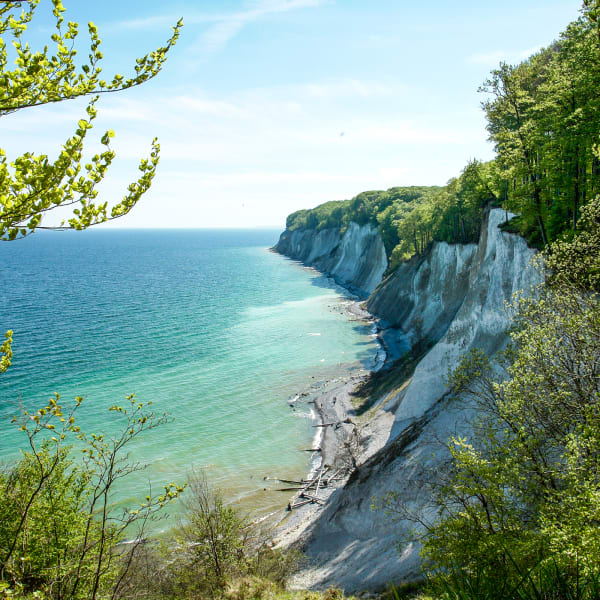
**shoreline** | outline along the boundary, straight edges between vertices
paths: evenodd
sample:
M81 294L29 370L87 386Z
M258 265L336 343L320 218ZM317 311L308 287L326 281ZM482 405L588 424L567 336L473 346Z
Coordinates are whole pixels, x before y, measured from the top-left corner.
M342 315L349 321L370 329L369 335L375 343L373 353L365 359L349 363L340 363L323 376L310 377L312 371L308 372L305 384L285 400L290 409L303 413L315 429L315 433L304 449L298 451L308 454L308 460L293 473L274 471L277 476L256 474L256 487L237 496L229 488L216 486L224 495L226 502L238 507L254 523L266 531L269 538L279 538L299 517L314 516L318 515L319 503L309 504L290 515L285 506L293 499L294 494L280 491L285 486L277 477L289 477L293 479L310 479L322 465L335 463L341 459L344 440L355 429L351 420L354 409L350 396L358 385L368 377L370 373L379 370L385 363L387 355L381 337L377 319L362 306L364 299L341 285L331 277L298 261L284 257L303 269L323 279L331 290L337 292L328 303L328 310ZM319 496L327 499L332 492L344 483L350 473L346 474L344 481L321 489ZM169 518L169 523L157 532L160 538L175 527L175 522ZM267 502L259 501L261 497L270 496L273 500ZM322 426L332 422L339 424L338 428ZM307 452L308 448L320 450L317 452ZM261 508L258 503L266 505Z
M372 334L378 346L373 358L373 364L322 382L317 386L297 393L288 404L292 406L302 405L309 408L315 415L313 426L317 429L312 446L316 451L310 456L308 473L303 481L312 480L321 469L329 468L323 475L324 485L320 487L318 496L321 501L308 502L292 510L290 508L301 494L301 490L290 496L288 506L283 515L278 511L263 518L272 527L271 544L275 547L287 547L298 543L306 530L316 520L332 494L344 486L353 471L384 442L388 427L365 427L352 402L352 394L363 381L373 372L379 371L391 360L382 334L385 330L378 319L366 310L363 304L365 300L356 295L352 289L345 288L329 275L293 259L289 259L302 267L326 278L330 284L342 297L339 302L340 310L351 321L356 321L372 328ZM362 429L371 429L365 440ZM327 474L335 476L335 481L327 481Z

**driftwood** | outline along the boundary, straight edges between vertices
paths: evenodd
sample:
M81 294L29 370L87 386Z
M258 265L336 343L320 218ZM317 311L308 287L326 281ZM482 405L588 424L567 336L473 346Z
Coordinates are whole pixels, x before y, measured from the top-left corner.
M335 471L333 475L326 479L324 485L328 485L329 483L333 481L342 479L341 477L337 477L339 473L344 469L340 468Z
M333 482L344 480L347 474L347 467L341 467L332 472L330 465L319 468L312 479L299 481L295 480L278 479L279 483L290 484L294 487L279 488L275 491L298 491L297 495L288 504L288 510L292 510L311 503L315 504L324 505L327 501L323 498L319 497L319 493L323 488L327 488L331 486ZM330 476L326 476L331 470Z
M312 500L308 499L309 500L305 500L297 502L293 504L289 503L288 506L288 510L292 510L300 507L307 504L312 503Z
M288 504L288 511L310 503L317 503L321 505L325 504L325 500L317 496L322 483L324 488L326 483L322 480L324 475L329 471L330 467L326 466L325 468L320 468L315 476L310 480L302 480L302 487L286 488L280 490L284 491L301 490L294 501ZM284 483L292 480L279 480ZM300 482L292 482L296 484Z
M328 470L328 467L325 471L321 471L318 477L318 480L316 486L315 496L318 496L319 489L321 484L322 475Z
M300 496L309 499L312 501L317 502L322 505L325 504L325 500L312 495L308 494L304 491Z

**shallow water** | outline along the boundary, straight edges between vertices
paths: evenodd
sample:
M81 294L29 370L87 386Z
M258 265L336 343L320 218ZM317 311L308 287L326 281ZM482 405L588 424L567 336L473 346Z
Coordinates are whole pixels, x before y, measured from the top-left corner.
M0 379L0 459L12 461L26 440L8 421L18 400L31 407L40 407L54 391L59 391L66 403L78 395L86 397L78 418L83 430L110 433L119 427L106 409L134 391L139 401L152 401L155 412L167 411L175 420L135 440L130 449L132 459L150 465L119 488L118 501L131 504L134 498L144 496L149 482L155 490L164 483L185 481L191 467L206 468L209 479L234 499L243 499L263 512L287 500L263 488L263 476L295 476L308 470L308 455L300 450L311 447L313 432L308 410L292 410L286 400L314 383L354 369L372 366L377 347L369 328L349 319L339 308L343 298L327 279L268 250L279 234L275 231L153 230L95 230L78 233L41 233L23 241L0 244L0 331L14 329L14 364Z

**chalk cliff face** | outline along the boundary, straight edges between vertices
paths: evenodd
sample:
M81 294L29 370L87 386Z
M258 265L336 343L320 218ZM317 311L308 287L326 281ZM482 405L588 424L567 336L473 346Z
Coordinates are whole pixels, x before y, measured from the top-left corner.
M533 252L519 236L502 233L498 226L505 220L505 212L496 208L490 212L483 227L478 247L470 268L468 285L463 302L445 334L420 363L396 413L396 420L418 418L434 405L445 392L446 387L439 373L444 374L458 366L460 357L473 348L479 348L491 356L506 343L506 330L510 323L510 317L505 306L519 289L529 293L532 286L538 283L538 275L530 263Z
M469 286L470 268L477 249L477 244L451 245L443 242L435 244L424 256L417 256L397 268L395 272L382 283L367 301L367 307L370 312L383 320L387 326L402 329L407 336L409 343L413 344L422 339L437 340L445 333L461 305Z
M473 410L467 403L458 405L448 399L445 381L448 371L457 367L462 355L477 346L492 355L505 345L510 317L505 306L517 290L528 291L539 282L539 275L529 263L534 253L519 236L502 232L498 227L505 219L504 210L492 209L484 217L479 243L464 246L435 243L425 256L415 258L400 267L378 287L368 300L368 309L405 335L411 345L425 339L430 349L417 366L411 379L396 392L381 400L378 411L362 431L363 439L377 439L365 453L365 460L353 474L347 484L332 495L317 519L304 534L304 550L312 560L312 566L302 574L302 584L321 586L337 584L351 591L388 584L392 580L410 579L419 575L419 548L413 545L404 545L399 553L397 544L401 535L413 529L414 523L401 518L395 520L382 510L371 510L372 501L393 492L408 509L428 514L428 482L436 468L442 468L444 457L438 442L458 433L468 435ZM382 438L381 423L387 428Z
M385 249L381 238L376 228L369 224L360 226L352 221L342 236L337 228L318 231L313 229L286 231L282 234L275 250L289 257L303 262L331 276L339 283L355 291L364 296L370 294L380 282L388 264Z

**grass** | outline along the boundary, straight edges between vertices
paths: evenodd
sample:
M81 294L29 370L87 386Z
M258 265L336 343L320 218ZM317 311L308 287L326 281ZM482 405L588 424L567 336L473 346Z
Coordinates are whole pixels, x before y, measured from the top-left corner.
M392 584L386 589L375 594L371 593L361 593L357 595L345 595L342 589L333 588L323 591L297 590L286 590L263 579L253 578L244 578L238 580L226 589L223 596L223 600L363 600L367 598L371 600L436 600L425 592L425 584L424 580L404 582L396 585Z

